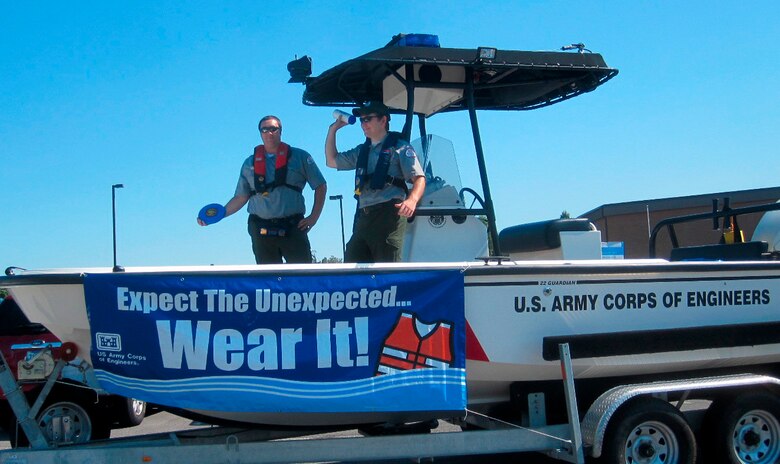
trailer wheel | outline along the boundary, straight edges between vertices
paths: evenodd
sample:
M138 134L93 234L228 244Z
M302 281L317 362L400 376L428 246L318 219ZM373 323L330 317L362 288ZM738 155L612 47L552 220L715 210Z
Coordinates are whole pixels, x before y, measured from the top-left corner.
M609 422L606 432L601 462L612 464L693 464L696 460L696 444L693 432L681 412L667 402L654 397L640 397L622 406Z
M90 414L90 410L76 403L67 401L62 401L49 404L44 407L38 415L37 421L47 441L58 445L84 443L90 440L108 438L110 434L110 428ZM29 441L19 425L15 423L13 431L9 431L9 437L12 447L25 447L29 445Z
M712 462L720 462L728 464L774 464L780 457L780 401L776 396L766 392L745 393L729 401L715 402L708 411L703 432L706 436L705 441L711 444L711 449L705 450L711 454Z
M50 442L54 442L58 444L81 443L89 441L92 433L92 422L86 410L77 404L70 402L59 402L50 405L41 412L38 417L38 422L45 435Z

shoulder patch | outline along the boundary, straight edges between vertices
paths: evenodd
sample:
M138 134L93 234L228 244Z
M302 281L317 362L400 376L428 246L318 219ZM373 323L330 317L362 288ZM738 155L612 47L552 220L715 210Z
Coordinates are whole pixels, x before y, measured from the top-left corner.
M405 155L410 158L415 158L416 156L416 154L413 148L408 146L405 152Z
M311 165L314 164L314 161L311 155L309 155L306 160L307 164Z

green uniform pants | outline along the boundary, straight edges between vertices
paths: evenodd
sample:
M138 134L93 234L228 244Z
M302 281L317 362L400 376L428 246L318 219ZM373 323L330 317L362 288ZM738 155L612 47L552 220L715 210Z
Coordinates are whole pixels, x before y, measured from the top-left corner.
M398 201L391 201L359 209L357 214L352 236L346 246L345 262L357 263L392 262L400 262L407 219L398 215L398 211L395 205Z
M312 263L311 248L307 233L298 229L297 224L303 216L298 215L287 218L271 219L263 219L255 215L249 215L248 230L252 240L252 247L257 264L306 263ZM284 235L280 236L279 230L284 230Z

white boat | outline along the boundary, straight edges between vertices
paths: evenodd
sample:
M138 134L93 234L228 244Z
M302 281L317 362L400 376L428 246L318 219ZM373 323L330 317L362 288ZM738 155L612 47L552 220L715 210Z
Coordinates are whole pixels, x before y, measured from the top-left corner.
M780 353L780 281L778 205L768 205L745 212L765 212L760 239L746 244L720 245L684 252L686 261L601 259L601 234L585 220L558 220L497 230L476 119L476 110L524 110L550 105L595 89L618 73L597 54L450 49L413 44L410 35L312 78L298 67L309 59L290 63L292 80L305 83L304 102L311 105L346 106L378 99L407 116L407 137L414 113L419 116L421 137L415 144L428 174L428 189L407 232L403 263L128 268L116 273L109 269L7 270L0 287L8 288L30 320L40 322L94 366L101 382L116 393L158 403L168 392L180 391L184 398L168 405L211 420L273 425L316 426L406 421L460 415L466 408L485 410L517 400L525 392L544 391L561 376L557 344L569 343L579 392L587 396L592 381L592 395L629 378L666 378L696 372L777 372ZM364 326L382 313L392 320L393 331L407 321L420 339L444 329L458 351L453 357L410 374L383 362L391 335L379 349L361 347ZM461 187L450 142L426 133L425 119L437 112L469 111L482 182L482 195ZM447 400L429 407L395 405L392 394L364 407L350 408L351 394L366 389L394 391L399 381L422 371L443 386ZM376 369L369 378L317 381L317 373L342 367ZM148 334L131 325L125 331L100 332L117 319L139 321L154 317ZM453 306L453 323L443 316L448 308L437 308L434 319L417 318L418 306L435 307L439 300ZM286 374L306 362L313 368L303 375L312 391L299 392L300 384ZM112 372L110 366L142 373L151 351L160 357L144 377ZM399 296L409 286L429 298L422 304ZM282 312L298 326L264 325L266 321ZM319 357L301 362L298 346L315 346ZM180 369L189 368L190 378L170 379L164 371ZM249 316L240 326L212 326L234 317ZM200 362L225 374L217 385ZM466 207L463 193L474 195L481 208ZM260 385L247 372L272 375ZM350 309L346 301L354 302L355 316L339 321ZM741 214L742 210L712 213L717 218ZM145 344L132 346L134 336L143 338ZM427 383L416 376L409 384ZM452 281L438 289L439 279Z
M466 375L469 408L508 402L512 384L559 380L560 368L557 358L557 343L567 342L571 345L575 377L582 380L611 378L617 382L629 376L678 373L690 374L694 370L714 372L749 365L763 370L780 361L780 342L777 330L780 320L776 299L780 292L780 265L775 262L667 262L659 260L608 260L600 261L517 261L485 264L481 262L358 265L288 266L127 268L126 272L133 275L170 276L182 279L204 275L217 281L233 279L239 271L242 277L284 276L297 273L333 276L374 275L378 273L454 270L464 273L465 316L468 324ZM111 268L72 271L32 272L4 279L3 285L16 284L9 289L30 318L44 322L60 339L77 344L80 355L89 361L94 338L87 315L83 286L84 275L111 274ZM272 424L324 425L343 422L378 422L401 414L373 415L314 415L222 414L218 411L200 411L205 415L218 418Z

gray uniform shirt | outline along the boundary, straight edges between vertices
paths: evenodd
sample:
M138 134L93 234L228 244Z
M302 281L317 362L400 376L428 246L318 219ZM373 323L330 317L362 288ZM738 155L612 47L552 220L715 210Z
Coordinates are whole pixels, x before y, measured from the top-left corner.
M267 195L259 194L252 195L254 188L254 154L246 159L242 165L240 174L235 192L236 195L251 195L248 202L247 211L264 219L275 219L300 214L305 214L306 210L304 198L302 193L284 186L279 186L268 191ZM302 188L307 184L314 189L326 183L325 179L310 154L303 150L291 147L288 155L286 183ZM266 183L272 183L275 177L275 154L266 153Z
M391 151L391 156L388 171L389 176L406 179L410 183L418 176L424 176L423 170L415 152L408 142L399 139ZM375 190L369 187L370 180L364 186L358 198L358 204L361 208L393 200L404 200L406 196L405 191L401 188L388 183L384 188ZM336 166L338 170L356 170L361 145L347 151L338 153L336 159ZM380 155L383 140L372 146L368 154L367 173L373 174Z

